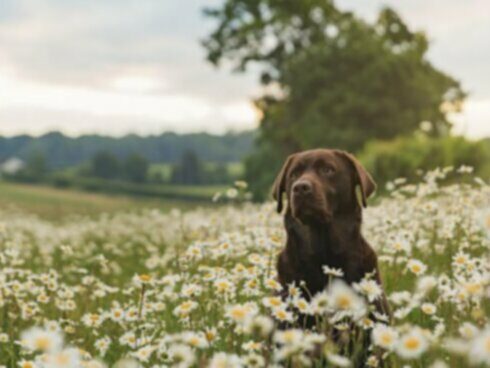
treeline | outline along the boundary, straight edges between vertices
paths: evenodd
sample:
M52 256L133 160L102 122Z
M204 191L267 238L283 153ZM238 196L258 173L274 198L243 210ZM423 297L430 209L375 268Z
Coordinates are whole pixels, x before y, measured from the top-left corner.
M128 135L121 138L96 135L86 135L78 137L69 137L57 132L48 133L39 137L24 135L12 137L0 137L0 163L12 157L17 157L25 161L29 160L33 155L43 156L47 167L52 170L75 166L88 161L101 152L108 152L120 161L124 161L129 156L136 152L150 163L177 163L186 151L193 151L202 161L219 163L238 162L251 152L255 135L254 131L238 132L221 135L214 135L206 133L181 134L171 133L149 136Z
M94 178L106 181L116 181L137 184L163 184L196 185L228 184L239 177L235 174L231 173L226 163L207 163L201 160L193 150L184 151L177 163L165 165L151 165L148 159L137 153L132 153L121 159L109 151L104 150L98 152L88 161L78 166L71 167L64 170L53 170L48 167L46 157L41 153L34 153L29 156L23 168L12 174L3 174L7 179L18 181L34 183L39 182L49 182L59 186L72 186L73 182L88 178Z

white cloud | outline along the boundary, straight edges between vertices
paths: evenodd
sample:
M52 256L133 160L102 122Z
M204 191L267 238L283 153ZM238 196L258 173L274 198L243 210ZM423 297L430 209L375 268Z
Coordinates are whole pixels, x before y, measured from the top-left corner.
M145 94L140 91L109 91L87 88L45 85L0 75L0 84L5 87L0 92L0 119L3 134L13 134L23 131L31 131L37 133L43 130L60 129L74 134L95 131L110 134L143 133L158 133L163 130L172 130L183 132L206 130L220 133L233 128L245 129L255 127L256 115L252 104L244 101L221 105L217 105L203 98L184 95L166 94ZM146 84L146 79L131 81L131 86L140 88L142 84Z
M248 74L232 74L227 68L216 70L205 61L205 53L198 41L210 31L212 22L202 17L202 7L219 4L224 0L196 0L174 1L148 0L89 0L82 2L66 0L3 0L0 6L0 135L27 132L40 133L49 129L58 129L74 134L93 131L111 134L138 133L158 133L163 130L191 131L204 130L218 132L233 128L238 129L256 127L257 114L250 100L259 93L257 71L252 69ZM490 3L486 0L436 0L432 1L420 0L403 1L395 0L338 0L339 6L373 20L383 3L393 6L411 27L426 30L431 41L428 58L436 65L457 78L470 93L464 114L458 117L456 130L472 137L489 136L490 106L490 74L487 69L490 58L490 48L486 47L490 32L486 15L490 10Z

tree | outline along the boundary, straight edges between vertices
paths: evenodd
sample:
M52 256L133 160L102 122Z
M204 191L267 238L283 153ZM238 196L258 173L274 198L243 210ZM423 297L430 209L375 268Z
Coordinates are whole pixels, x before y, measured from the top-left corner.
M411 32L395 11L388 8L382 10L376 22L369 24L349 13L338 10L331 0L227 0L221 8L207 9L206 14L218 20L218 27L204 42L210 62L218 65L223 60L229 61L239 70L245 70L251 62L262 66L261 79L268 92L254 102L262 114L255 153L246 160L246 178L255 194L263 194L265 187L271 184L275 170L288 154L299 150L317 147L334 147L359 152L369 140L376 138L388 139L415 131L422 120L432 121L434 135L446 135L451 127L447 114L460 108L465 95L457 81L432 66L426 58L428 43L426 36L420 32Z
M22 180L36 182L41 181L45 176L48 172L48 168L45 156L43 152L39 151L35 151L30 153L26 161L25 167L16 175L17 179Z
M105 179L114 179L118 177L120 173L120 165L118 160L116 156L111 153L107 151L101 151L93 156L91 164L92 170L92 174L97 177Z
M124 164L124 172L127 179L133 182L137 183L141 183L146 182L149 165L148 160L144 157L138 154L134 153L126 157Z
M194 151L190 150L186 150L182 155L180 161L174 166L172 171L171 182L177 184L191 185L202 184L202 177L203 167L202 163L199 159Z

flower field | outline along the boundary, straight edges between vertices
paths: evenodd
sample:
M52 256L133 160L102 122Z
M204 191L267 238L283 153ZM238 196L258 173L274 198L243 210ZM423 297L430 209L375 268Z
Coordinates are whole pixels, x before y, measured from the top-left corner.
M490 366L490 187L480 180L471 178L464 168L457 171L437 170L426 174L419 184L407 184L400 180L391 183L389 195L365 211L363 233L377 251L385 288L393 313L391 324L384 315L370 312L370 303L379 297L379 288L368 278L351 288L334 278L342 270L324 269L333 278L330 287L307 302L298 291L301 285L290 285L288 301L276 297L280 289L275 273L275 257L285 242L281 219L270 203L262 205L242 204L182 212L175 210L165 214L157 210L103 215L95 219L81 218L55 224L24 213L0 212L0 367L54 367L349 367L360 354L363 336L371 336L365 363L372 367L479 367ZM303 331L295 321L297 311L315 316L317 324L315 331ZM441 186L437 182L448 175L465 184ZM290 323L290 329L276 329L277 321Z

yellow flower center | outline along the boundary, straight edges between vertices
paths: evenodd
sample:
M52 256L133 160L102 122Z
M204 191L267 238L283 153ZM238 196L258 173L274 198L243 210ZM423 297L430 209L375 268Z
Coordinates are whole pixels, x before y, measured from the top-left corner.
M381 340L383 344L388 345L392 343L393 342L393 338L392 338L391 334L387 333L385 333L381 336Z
M48 350L51 346L51 340L47 337L39 337L35 342L35 346L38 350L42 350L44 351Z
M245 309L243 308L234 308L230 313L233 319L237 319L238 320L245 318L247 314Z
M337 299L337 304L339 308L344 309L348 309L352 304L352 300L346 295L340 295Z
M151 281L151 276L147 274L143 274L139 276L140 281L144 282L148 282Z
M278 310L276 313L277 318L281 320L283 320L287 318L287 314L286 312L282 310Z
M416 349L420 346L420 342L417 338L413 337L410 337L405 340L404 345L407 349L411 350L415 350Z

